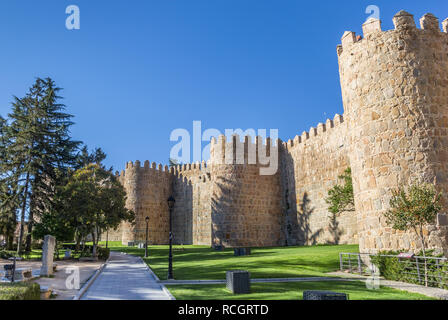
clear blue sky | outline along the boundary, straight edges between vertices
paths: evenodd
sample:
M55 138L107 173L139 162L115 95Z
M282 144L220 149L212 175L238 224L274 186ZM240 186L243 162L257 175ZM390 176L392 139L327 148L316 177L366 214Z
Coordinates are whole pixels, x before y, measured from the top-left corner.
M178 128L192 129L193 119L202 121L203 129L214 128L223 131L227 128L278 128L280 138L286 140L343 111L340 91L336 47L345 29L361 33L361 26L368 16L364 11L371 3L380 7L383 29L392 29L392 16L402 8L415 15L417 21L425 12L431 12L442 20L448 17L448 0L307 1L289 0L151 0L108 1L92 0L0 1L0 114L4 116L9 112L12 95L23 96L36 77L52 77L61 88L69 112L75 115L72 136L88 144L90 148L101 147L109 155L106 164L120 171L128 160L147 160L166 163L173 143L169 141L171 130ZM72 3L78 5L81 12L81 30L70 31L65 28L65 8Z

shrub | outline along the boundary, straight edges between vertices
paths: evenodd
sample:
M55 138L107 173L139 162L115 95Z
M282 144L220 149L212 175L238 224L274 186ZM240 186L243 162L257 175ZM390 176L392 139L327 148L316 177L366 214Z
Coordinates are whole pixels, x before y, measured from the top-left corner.
M371 258L372 263L379 269L380 273L385 279L417 284L424 284L425 280L425 273L423 264L420 265L421 282L418 279L415 259L401 259L400 262L398 257L386 257L381 255L393 255L397 256L400 252L392 251L384 251L379 253L379 255L372 255ZM427 267L428 286L448 289L448 261L441 264L439 268L429 260ZM440 255L434 255L432 251L430 250L425 252L427 257L440 257ZM416 254L418 257L420 254Z
M36 283L28 283L20 282L18 283L0 283L0 300L40 300L40 285Z
M109 258L110 254L110 249L108 248L99 247L97 248L98 258L101 260L107 260Z
M0 258L3 259L9 259L9 258L14 256L17 253L14 251L0 250Z

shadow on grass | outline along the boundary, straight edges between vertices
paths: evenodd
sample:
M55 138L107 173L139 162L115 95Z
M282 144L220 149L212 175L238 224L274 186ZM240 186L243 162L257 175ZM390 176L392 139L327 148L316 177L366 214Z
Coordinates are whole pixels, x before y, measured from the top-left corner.
M216 279L225 279L225 272L234 269L244 269L250 271L253 278L273 278L323 276L327 272L338 270L339 264L339 251L357 251L357 246L351 246L331 246L260 248L254 248L251 256L234 256L233 249L226 249L222 252L216 251L208 247L186 246L176 246L173 257L174 271L175 278L181 280ZM149 246L149 257L143 259L161 279L166 279L168 263L168 246ZM144 249L124 247L112 247L112 250L124 252L144 257Z

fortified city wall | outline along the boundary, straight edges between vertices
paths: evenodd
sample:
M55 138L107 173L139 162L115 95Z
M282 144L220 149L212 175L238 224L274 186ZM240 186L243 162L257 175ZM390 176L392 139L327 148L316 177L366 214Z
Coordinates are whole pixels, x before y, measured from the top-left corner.
M145 236L145 216L150 218L149 243L168 244L169 214L166 199L173 194L177 201L173 213L173 230L175 243L189 244L220 245L231 247L246 246L271 246L325 243L359 243L361 252L375 252L379 250L419 250L420 244L413 233L396 232L386 225L382 214L388 209L392 190L419 180L436 184L437 189L442 192L445 209L448 204L448 20L443 20L441 32L438 19L428 13L420 19L421 29L416 28L413 16L401 10L393 19L395 29L382 32L380 20L370 19L363 26L364 38L347 31L342 38L342 44L337 47L344 112L287 142L245 138L242 142L239 136L212 138L210 162L169 168L147 163L142 168L139 161L128 163L126 169L119 177L128 194L127 207L137 213L136 225L123 224L117 232L110 232L109 236L124 241L143 241ZM355 210L345 212L335 217L330 214L325 200L329 189L339 182L338 178L348 167L352 168L355 203ZM438 215L436 222L425 229L429 242L428 247L448 253L448 216L445 210ZM267 148L267 154L279 152L278 171L272 175L259 175L260 168L265 167L259 157ZM255 150L255 162L249 160L250 150Z

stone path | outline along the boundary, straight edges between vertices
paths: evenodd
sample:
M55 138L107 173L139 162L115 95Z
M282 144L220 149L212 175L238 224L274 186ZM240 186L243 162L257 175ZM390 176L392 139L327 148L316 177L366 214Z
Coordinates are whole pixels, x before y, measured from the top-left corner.
M109 261L103 270L83 295L80 300L173 300L173 298L163 284L158 283L158 279L142 260L141 258L116 252L112 252Z

